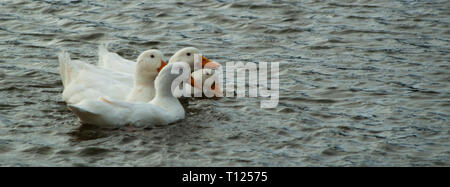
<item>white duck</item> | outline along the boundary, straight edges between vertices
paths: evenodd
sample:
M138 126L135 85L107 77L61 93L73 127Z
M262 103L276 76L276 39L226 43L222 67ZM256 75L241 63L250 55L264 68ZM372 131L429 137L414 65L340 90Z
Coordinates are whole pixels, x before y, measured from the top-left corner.
M215 69L217 68L221 65L215 62L214 62L203 56L201 56L201 61L199 58L197 62L196 62L195 55L199 55L202 53L197 48L191 47L187 47L178 51L169 59L168 63L182 62L186 62L190 67L192 73L194 70L194 66L196 65L199 67L207 69ZM198 64L194 64L196 63L200 63Z
M201 69L196 71L192 72L190 82L186 83L183 88L183 90L175 90L174 95L180 97L195 97L199 96L201 97L206 96L205 92L209 92L209 97L213 96L215 97L219 97L223 96L223 94L220 88L220 85L216 84L216 82L220 81L216 75L215 70L209 69ZM187 95L188 96L183 95L183 92L191 93Z
M188 63L192 72L191 79L185 85L185 89L190 89L191 96L198 92L203 94L203 89L202 85L205 85L205 81L214 75L214 72L210 69L216 69L220 66L218 63L214 62L203 56L201 56L201 60L199 59L195 59L194 55L199 55L202 53L197 48L191 47L187 47L182 49L177 52L170 58L168 63L183 62ZM215 88L216 83L212 83L209 90L216 96L222 96L221 89L220 91L219 87ZM203 68L195 71L195 67L200 67ZM180 96L182 94L178 92L175 95Z
M68 105L71 110L77 115L81 122L96 125L100 125L119 126L129 124L137 126L154 125L163 125L175 122L185 118L185 111L177 98L172 95L171 84L176 78L183 75L178 70L187 65L183 63L175 63L173 64L169 64L161 70L155 81L156 95L152 101L147 103L140 103L121 101L109 98L100 97L98 100L85 100L78 104L74 105ZM184 79L189 79L189 74L185 74L188 76L182 77Z
M135 70L134 79L132 75L113 71L95 66L78 60L71 61L68 53L64 52L59 55L60 73L64 87L63 98L68 104L75 104L88 99L96 99L100 96L108 96L115 99L122 100L140 102L148 102L155 96L154 83L155 78L162 67L164 67L165 63L162 59L163 57L161 52L157 50L147 50L141 54L138 58L137 66Z
M133 90L127 95L126 101L145 102L151 101L155 95L155 91L154 82L156 77L161 70L166 64L163 60L163 54L158 50L147 50L140 55L137 60L137 64L135 69Z

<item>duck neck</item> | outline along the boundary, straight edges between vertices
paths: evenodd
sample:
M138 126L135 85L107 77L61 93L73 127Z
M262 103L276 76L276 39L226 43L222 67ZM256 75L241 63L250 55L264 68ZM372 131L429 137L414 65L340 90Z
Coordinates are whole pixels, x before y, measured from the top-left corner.
M155 97L150 103L158 106L165 109L167 112L167 114L173 116L174 119L183 119L185 116L185 112L183 107L176 97L175 97L172 95L169 96L165 95L160 95L162 94L157 93Z
M149 74L145 74L139 71L136 71L134 78L134 84L132 90L129 94L126 99L128 101L137 101L146 102L152 100L155 94L154 85L154 76L152 77L153 76Z
M142 88L154 88L154 82L156 75L154 75L151 73L149 73L137 70L134 77L134 87L135 89Z
M154 98L150 103L161 107L165 109L170 113L181 119L184 115L184 109L180 102L179 101L172 93L171 88L171 84L167 83L167 84L160 85L156 84L156 94Z
M164 101L177 101L178 103L178 99L174 96L173 95L170 86L172 85L164 85L164 86L157 88L156 94L155 95L155 99L153 100Z

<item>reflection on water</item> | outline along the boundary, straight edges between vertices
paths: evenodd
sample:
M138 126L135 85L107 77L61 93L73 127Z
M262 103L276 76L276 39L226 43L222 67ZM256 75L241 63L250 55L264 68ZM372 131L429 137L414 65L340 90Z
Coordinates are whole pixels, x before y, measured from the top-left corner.
M137 1L45 1L0 1L0 157L0 166L449 166L450 100L449 51L450 41L448 1L353 1L258 1L203 1L184 3L163 1L148 3ZM58 72L57 52L64 49L71 53L73 58L86 60L92 63L97 61L97 46L102 42L111 42L110 49L129 59L135 59L140 52L152 48L161 49L167 58L182 47L195 46L211 59L221 63L232 61L255 62L259 61L280 62L280 99L278 107L273 109L260 109L258 98L191 99L183 101L187 112L187 119L176 124L140 129L133 127L109 129L80 125L61 99L62 86Z

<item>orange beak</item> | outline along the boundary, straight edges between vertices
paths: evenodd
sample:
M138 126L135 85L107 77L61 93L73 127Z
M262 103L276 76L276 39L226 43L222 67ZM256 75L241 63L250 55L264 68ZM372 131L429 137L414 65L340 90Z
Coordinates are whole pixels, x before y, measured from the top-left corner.
M163 67L167 65L162 59L161 61L161 66L157 69L158 73L163 69Z
M200 89L202 89L199 85L195 84L195 81L191 75L190 78L190 85L193 87Z
M216 89L215 85L215 81L211 86L211 89L210 89L214 94L215 97L219 97L223 96L221 91L219 87Z
M216 69L221 65L215 62L213 62L207 58L203 56L202 57L202 68L211 69Z
M213 92L215 97L220 97L222 96L222 92L221 92L220 88L218 88L216 89L215 85L215 81L211 86L210 91ZM190 84L191 86L201 90L202 88L196 84L194 84L195 80L194 81L193 77L190 77Z

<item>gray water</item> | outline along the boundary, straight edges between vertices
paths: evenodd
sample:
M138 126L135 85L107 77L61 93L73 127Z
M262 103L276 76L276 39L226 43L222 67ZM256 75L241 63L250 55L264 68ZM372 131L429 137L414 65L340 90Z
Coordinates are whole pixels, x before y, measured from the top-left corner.
M401 1L397 0L285 1L256 1L198 0L189 2L159 1L143 3L139 1L43 0L0 0L0 166L450 166L450 62L450 4L448 0ZM259 98L190 99L186 105L187 118L183 121L167 126L159 126L142 129L132 127L112 129L104 129L80 124L61 98L62 86L58 70L57 54L62 48L71 53L72 57L93 63L97 62L97 46L103 42L111 42L110 50L132 60L142 51L152 48L161 49L167 58L182 47L193 46L201 49L206 57L222 64L229 61L255 62L259 61L280 62L280 98L278 108L261 110Z

